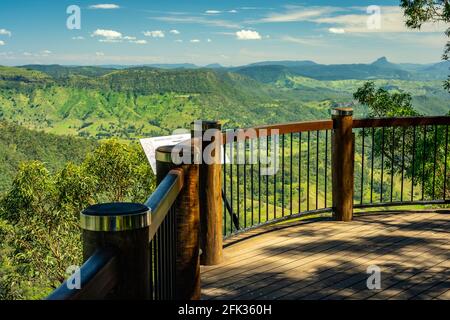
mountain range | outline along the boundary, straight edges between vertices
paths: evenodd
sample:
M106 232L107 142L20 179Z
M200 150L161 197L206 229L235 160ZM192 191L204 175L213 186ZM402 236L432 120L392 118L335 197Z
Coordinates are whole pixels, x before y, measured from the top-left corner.
M18 67L0 67L0 119L32 128L54 133L64 133L99 138L115 136L126 139L171 133L173 129L189 127L190 122L197 119L220 119L227 127L241 127L269 123L317 119L327 117L330 106L353 104L353 92L367 80L375 80L377 85L388 89L411 92L417 110L425 114L446 114L450 108L448 94L442 87L442 81L447 75L449 62L424 65L391 63L384 57L370 64L324 65L309 61L272 61L260 62L240 67L227 68L217 65L202 68L189 64L138 66L86 66L30 65ZM362 116L365 111L360 105L356 111Z
M437 63L424 64L392 63L386 57L382 57L369 64L319 64L313 61L264 61L237 67L225 67L219 64L212 64L202 67L191 63L169 64L157 64L130 66L118 65L106 65L95 67L91 67L48 65L27 65L21 67L28 69L42 71L54 77L63 77L73 74L90 76L95 75L103 75L115 70L132 69L142 67L161 69L219 69L225 71L229 71L245 75L262 82L271 82L279 80L289 75L309 77L318 80L335 80L356 79L360 80L381 79L420 80L441 80L446 79L449 72L450 65L450 61L445 61Z

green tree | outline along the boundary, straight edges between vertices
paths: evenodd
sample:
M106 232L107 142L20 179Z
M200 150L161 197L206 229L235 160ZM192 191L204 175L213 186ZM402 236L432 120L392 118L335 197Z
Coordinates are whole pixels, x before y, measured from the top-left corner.
M430 22L431 23L439 23L450 24L450 0L401 0L401 7L403 8L406 19L406 24L409 28L416 29L420 29L424 23ZM449 60L450 48L450 41L447 41L443 56L443 60ZM450 75L449 78L445 83L445 88L450 91ZM450 37L450 27L449 26L445 32L446 37Z
M144 154L137 144L128 145L113 140L101 143L95 151L88 155L81 165L76 165L70 162L61 170L52 175L43 163L38 161L25 162L21 164L10 189L0 200L0 299L35 299L44 297L62 282L66 277L65 271L70 265L81 265L81 244L79 222L79 214L82 209L91 204L98 202L124 201L143 202L151 193L154 186L154 178Z
M143 195L149 195L153 185L150 168L143 152L135 146L126 145L115 140L109 140L101 143L99 147L91 154L87 158L84 163L86 167L87 172L95 177L98 181L96 193L100 196L99 200L106 199L113 201L119 202L129 198L135 201L139 200Z
M383 117L406 116L417 116L418 114L414 109L412 105L412 98L409 93L401 92L390 92L383 88L376 89L374 82L368 81L354 93L354 98L362 104L369 106L369 117Z
M388 174L402 174L402 168L405 176L414 181L414 184L422 189L424 197L442 199L444 190L444 180L446 187L446 197L450 197L450 169L450 155L446 154L448 150L448 129L444 126L423 126L421 127L396 128L392 127L374 130L374 142L373 151L376 158L384 157L384 168ZM392 117L421 116L413 108L410 94L402 92L388 91L382 88L375 88L374 82L367 82L355 92L354 97L358 102L369 107L369 117ZM370 132L366 129L365 134L369 136ZM387 195L391 190L384 190ZM447 176L444 174L447 166ZM370 141L369 137L365 141Z

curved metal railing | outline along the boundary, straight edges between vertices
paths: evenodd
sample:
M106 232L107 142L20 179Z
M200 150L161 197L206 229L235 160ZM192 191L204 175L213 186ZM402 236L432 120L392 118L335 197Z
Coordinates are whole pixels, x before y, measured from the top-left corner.
M313 215L333 211L331 163L333 120L325 120L272 125L224 132L223 168L224 234L230 236L257 227L307 215ZM353 119L353 131L355 136L354 193L354 208L360 208L420 204L448 204L450 200L449 189L450 180L449 169L450 164L448 128L450 121L450 117L419 117L368 119ZM275 171L270 174L262 172L269 165L275 166Z

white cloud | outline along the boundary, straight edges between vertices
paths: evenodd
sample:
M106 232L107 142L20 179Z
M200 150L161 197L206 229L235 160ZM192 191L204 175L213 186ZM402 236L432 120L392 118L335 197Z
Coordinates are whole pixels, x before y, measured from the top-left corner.
M212 19L203 17L189 16L184 16L175 15L171 16L157 17L152 17L153 20L161 21L171 23L197 24L217 27L230 28L234 29L241 28L240 24L231 21L216 19Z
M375 15L371 12L367 12L367 7L349 7L345 8L341 7L325 6L306 7L296 6L285 6L285 12L279 13L272 13L258 20L248 21L246 23L270 23L293 22L304 21L326 26L329 32L334 33L388 33L419 32L415 30L408 29L405 25L405 20L403 12L401 8L397 6L380 6L380 19L381 25L376 28L371 20L377 19ZM426 32L444 32L446 28L444 23L433 25L429 23L422 26L421 31Z
M315 38L303 38L288 36L284 36L280 39L283 41L299 44L309 46L320 46L324 45L324 42L322 40Z
M262 38L260 34L258 32L251 30L241 30L235 33L238 40L259 40Z
M53 53L49 50L44 50L39 53L41 55L39 56L46 57L47 57L51 55Z
M0 35L6 35L10 37L12 36L12 35L11 31L4 29L0 29Z
M273 23L286 22L305 21L309 21L312 19L324 16L324 15L329 14L340 9L339 8L329 7L315 7L311 8L295 7L291 7L288 11L284 13L271 14L261 19L253 22L264 23Z
M97 29L97 30L93 32L91 36L94 37L101 37L105 38L109 40L115 40L120 39L122 38L122 34L119 32L113 30Z
M198 39L193 39L189 41L192 43L198 43L202 42Z
M234 10L227 11L230 13L236 13L239 11L232 9Z
M168 31L172 34L179 35L180 33L181 32L175 29Z
M95 4L97 5L92 5L88 8L93 9L119 9L120 7L119 5L113 4Z
M23 55L26 56L33 56L33 54L29 52L23 52Z
M148 37L159 38L164 38L165 36L164 32L160 30L156 30L154 31L144 31L143 34Z
M223 12L216 10L215 10L206 10L205 13L208 14L219 14Z
M5 44L5 42L0 40L0 46L4 46Z
M99 42L106 43L120 43L124 41L121 39L100 39Z
M133 40L129 42L133 43L142 45L147 44L147 40Z
M175 42L181 43L184 41L180 39L176 39L178 40L175 40Z
M105 55L105 53L103 52L97 52L94 54L98 57L106 56Z
M208 43L212 42L212 40L208 38L207 41Z
M329 32L331 33L338 34L343 34L345 33L345 29L339 28L329 28Z
M358 8L360 12L349 14L343 14L332 16L319 17L311 20L313 22L321 24L329 24L333 27L328 31L332 32L331 29L339 30L340 29L344 29L346 33L392 33L419 32L415 30L408 29L405 24L405 20L403 12L401 8L396 6L380 6L380 23L379 27L371 27L370 20L371 15L367 13L365 8ZM424 32L444 32L447 27L443 24L424 24L420 30Z
M125 40L136 40L137 38L133 36L126 36L122 38Z
M72 40L84 40L86 39L82 36L75 36L77 37L72 37Z

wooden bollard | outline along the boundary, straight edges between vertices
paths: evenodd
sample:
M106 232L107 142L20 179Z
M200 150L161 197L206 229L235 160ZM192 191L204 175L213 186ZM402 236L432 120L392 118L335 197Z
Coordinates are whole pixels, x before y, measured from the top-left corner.
M193 123L192 131L194 136L201 139L202 143L201 148L203 157L200 166L200 179L199 183L200 191L200 247L202 252L200 259L202 265L216 265L221 263L223 259L223 216L222 195L221 190L222 186L221 165L222 142L221 125L218 121L201 121Z
M116 299L151 299L151 259L149 238L150 212L149 208L142 204L128 203L111 203L107 204L100 204L89 207L82 212L80 220L83 231L83 256L85 261L91 257L96 250L107 247L111 247L117 251L119 263L119 277L118 284L116 289L109 298Z
M184 173L184 186L175 204L176 218L176 259L175 286L174 291L176 300L199 300L201 296L200 280L199 235L200 230L199 183L199 165L194 163L177 165L173 163L172 156L172 152L175 146L158 148L156 152L157 178L159 183L169 171L175 168L181 168ZM192 155L195 154L193 144L191 148Z
M333 205L333 211L335 220L340 221L351 221L353 217L354 174L354 148L353 121L353 110L350 108L337 108L332 110L333 128L332 153L332 183Z

